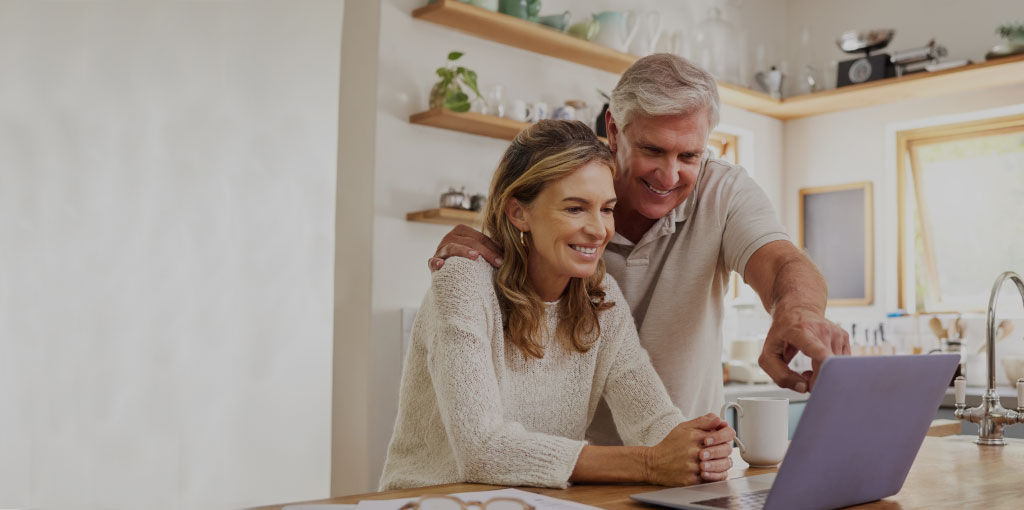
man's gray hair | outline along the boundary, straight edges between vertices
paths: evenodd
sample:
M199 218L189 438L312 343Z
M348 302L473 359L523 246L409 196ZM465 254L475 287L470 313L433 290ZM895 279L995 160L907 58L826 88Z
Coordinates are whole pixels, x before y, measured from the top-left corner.
M609 110L621 130L637 115L657 116L668 115L688 115L707 109L709 116L709 134L719 123L720 102L717 84L711 74L681 57L666 53L650 55L639 59L624 72L612 93Z

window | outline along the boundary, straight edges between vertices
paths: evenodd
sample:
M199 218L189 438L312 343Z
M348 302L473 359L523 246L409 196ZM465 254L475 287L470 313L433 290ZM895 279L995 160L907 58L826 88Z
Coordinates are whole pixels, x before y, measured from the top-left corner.
M898 134L899 168L899 250L900 307L913 312L982 311L986 309L992 284L1000 272L1008 270L1024 271L1024 236L1020 233L1024 220L1024 115L907 131Z

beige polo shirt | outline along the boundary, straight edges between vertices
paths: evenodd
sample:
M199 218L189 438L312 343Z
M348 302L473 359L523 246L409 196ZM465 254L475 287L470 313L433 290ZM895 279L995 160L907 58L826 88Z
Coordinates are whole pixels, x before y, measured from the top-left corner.
M616 279L630 307L640 338L671 398L689 420L709 412L718 413L723 402L723 390L721 360L722 344L723 299L728 287L730 270L742 273L749 258L760 247L772 241L789 239L766 195L742 167L705 157L694 192L679 206L651 227L636 245L616 232L604 255L607 272ZM618 444L610 414L603 401L588 433L588 439L597 444Z

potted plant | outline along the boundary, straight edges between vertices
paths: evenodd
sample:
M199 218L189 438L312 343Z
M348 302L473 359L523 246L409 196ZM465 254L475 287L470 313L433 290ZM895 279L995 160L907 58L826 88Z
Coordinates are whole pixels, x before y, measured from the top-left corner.
M455 66L454 62L463 56L463 52L453 51L448 54L446 65L437 69L436 74L441 78L432 88L430 93L429 104L431 108L445 108L457 112L465 112L471 109L471 101L469 95L463 89L463 85L471 91L483 102L483 98L478 89L476 72L461 66Z
M1006 39L1012 45L1024 45L1024 22L1009 22L999 26L996 31L1000 36Z

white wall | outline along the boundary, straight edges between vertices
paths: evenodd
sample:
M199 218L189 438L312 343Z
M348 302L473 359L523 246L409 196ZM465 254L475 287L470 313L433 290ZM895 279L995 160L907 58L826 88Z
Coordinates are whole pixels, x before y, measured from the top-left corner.
M582 98L595 104L599 98L594 88L610 91L618 80L617 75L487 41L411 17L412 10L426 3L421 0L382 0L378 104L374 235L373 244L373 342L370 421L370 471L373 482L379 477L397 409L397 395L401 369L401 308L418 306L429 286L430 276L426 262L449 227L407 222L405 213L437 206L439 195L450 185L466 185L467 191L486 193L491 175L508 141L409 124L410 115L427 109L427 95L436 78L433 70L444 64L446 54L453 49L466 52L460 63L477 71L482 87L497 83L505 84L507 103L516 98L558 104L569 98ZM782 145L782 122L729 107L723 108L722 130L740 134L741 157L757 160L746 163L777 204L781 197ZM666 0L629 2L545 0L543 14L572 10L576 17L606 9L653 8L663 13L666 26L685 27L703 16L707 2L683 4ZM784 3L780 0L751 5L747 23L767 33L784 23ZM785 42L779 33L779 45Z
M63 508L225 508L327 495L330 463L332 283L341 4L336 0L148 3L128 2L3 2L0 8L0 330L0 507Z

